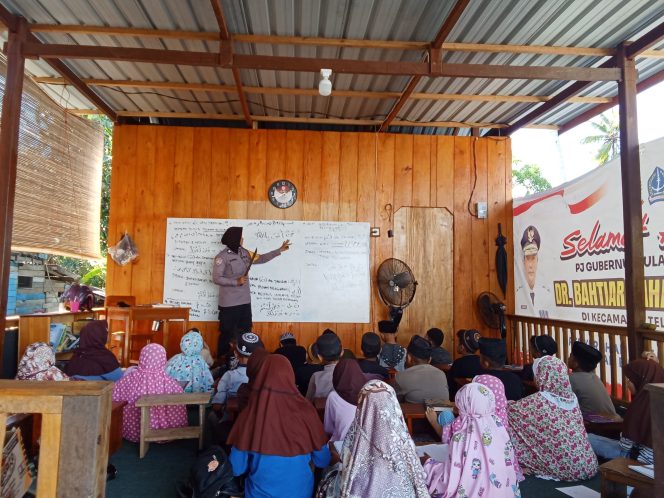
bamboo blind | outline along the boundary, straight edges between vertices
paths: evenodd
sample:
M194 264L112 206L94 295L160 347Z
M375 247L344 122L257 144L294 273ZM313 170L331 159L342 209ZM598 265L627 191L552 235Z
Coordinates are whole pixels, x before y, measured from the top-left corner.
M12 250L48 253L90 258L100 258L99 236L100 230L101 184L103 149L103 132L97 123L71 115L39 89L31 79L25 77L22 98L12 244ZM6 61L0 58L0 109L6 81ZM65 91L63 104L67 96Z

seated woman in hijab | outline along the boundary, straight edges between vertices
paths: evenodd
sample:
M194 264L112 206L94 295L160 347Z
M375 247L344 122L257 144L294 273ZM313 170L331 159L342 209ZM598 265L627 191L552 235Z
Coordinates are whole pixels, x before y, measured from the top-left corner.
M53 350L50 345L42 342L39 342L29 345L19 363L16 378L18 380L47 381L69 381L69 377L55 366L56 359Z
M430 497L425 480L425 474L415 450L415 446L408 432L395 392L392 387L380 380L370 380L360 391L356 416L344 440L340 457L342 461L331 469L320 483L316 498L349 497L376 498L388 497L411 498L426 498Z
M520 496L519 481L524 478L518 474L515 455L507 430L496 413L495 397L491 389L481 384L473 382L462 387L458 392L455 399L459 414L454 424L448 450L448 459L441 463L430 457L424 464L424 469L427 475L427 487L432 496L438 498L472 497L481 496L485 498L514 498Z
M295 385L292 367L287 358L280 355L268 355L253 385L248 404L236 421L228 439L228 444L232 446L229 459L236 477L245 476L245 496L267 498L310 498L313 490L314 480L312 466L323 468L329 464L330 454L327 444L328 438L314 406L301 395Z
M124 438L132 442L139 442L140 436L140 423L141 413L140 408L135 406L135 402L143 395L176 394L184 393L182 387L165 373L166 361L166 351L162 345L152 343L143 347L140 353L138 366L129 371L115 384L112 397L113 401L127 401L123 409L123 421L122 434ZM151 429L160 429L182 427L188 425L186 406L159 406L150 408Z
M213 378L206 362L201 354L204 347L204 341L198 329L192 329L184 335L180 341L181 353L174 356L168 361L166 368L166 373L180 384L186 393L203 393L212 391Z
M333 371L333 391L328 395L325 408L324 427L332 442L337 441L343 441L346 434L355 417L359 392L366 382L366 378L356 359L339 360Z
M508 415L511 439L516 451L517 458L524 473L562 481L574 481L592 478L598 471L598 463L590 445L577 399L571 388L566 365L559 359L553 356L544 356L534 361L533 366L535 381L540 391L508 405Z
M609 459L620 457L628 457L646 464L654 464L650 402L649 393L643 388L650 383L664 383L664 369L655 361L644 359L639 359L631 362L622 368L627 380L627 387L632 395L632 400L624 416L620 441L610 439L593 434L588 435L591 445L598 456Z
M123 372L114 354L106 348L108 333L107 320L95 320L86 324L81 330L78 348L74 350L73 356L65 368L65 372L74 379L100 381L116 381L122 378Z

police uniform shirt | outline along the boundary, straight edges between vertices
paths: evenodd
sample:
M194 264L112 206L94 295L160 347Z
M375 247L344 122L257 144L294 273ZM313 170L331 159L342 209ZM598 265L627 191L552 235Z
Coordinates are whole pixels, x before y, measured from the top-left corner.
M225 246L216 256L214 260L213 277L213 282L223 288L220 290L218 304L221 307L231 307L250 303L251 301L249 280L242 285L238 285L238 278L245 276L251 262L251 253L243 247L239 247L237 254ZM276 249L265 254L258 255L253 262L253 264L261 264L266 263L271 260L280 255L280 249Z

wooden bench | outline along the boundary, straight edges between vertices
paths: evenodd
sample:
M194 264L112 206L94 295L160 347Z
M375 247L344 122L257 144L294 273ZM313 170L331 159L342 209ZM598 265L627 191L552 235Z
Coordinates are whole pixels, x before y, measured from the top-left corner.
M643 465L637 461L625 458L617 458L600 465L601 483L601 498L626 498L627 494L627 486L635 487L637 492L633 493L631 497L637 497L641 498L654 497L654 489L655 481L641 474L630 469L628 465Z
M150 442L163 441L167 441L179 439L199 439L199 449L202 449L203 441L203 431L205 416L205 408L210 400L210 393L186 393L182 394L146 395L141 396L135 403L136 406L141 408L141 425L139 455L142 460L147 452ZM181 406L183 405L199 405L199 425L174 428L160 429L151 429L150 408L158 406Z

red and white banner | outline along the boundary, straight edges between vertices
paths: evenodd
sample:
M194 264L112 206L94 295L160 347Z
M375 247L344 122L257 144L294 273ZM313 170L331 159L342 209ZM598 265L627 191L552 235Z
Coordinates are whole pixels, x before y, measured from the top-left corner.
M514 236L515 314L621 326L626 325L624 271L624 242L620 164L620 158L616 159L571 182L538 194L514 200ZM642 210L647 321L664 329L664 138L641 145Z

